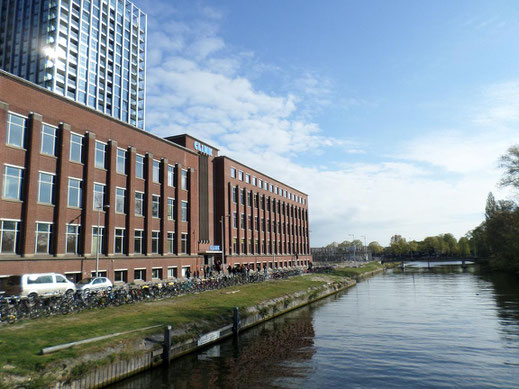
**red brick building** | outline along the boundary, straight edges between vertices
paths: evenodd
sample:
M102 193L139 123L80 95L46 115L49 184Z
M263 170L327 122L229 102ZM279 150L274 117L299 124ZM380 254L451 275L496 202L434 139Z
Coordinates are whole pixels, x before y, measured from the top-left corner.
M188 135L175 136L164 139L88 108L7 73L0 72L0 186L3 192L0 201L0 277L15 274L49 271L60 272L75 280L90 276L95 270L98 256L99 271L115 281L151 280L182 276L188 268L192 272L221 260L222 222L224 226L225 265L249 263L274 267L306 264L311 260L308 227L308 200L305 194L226 157L218 156L218 150Z

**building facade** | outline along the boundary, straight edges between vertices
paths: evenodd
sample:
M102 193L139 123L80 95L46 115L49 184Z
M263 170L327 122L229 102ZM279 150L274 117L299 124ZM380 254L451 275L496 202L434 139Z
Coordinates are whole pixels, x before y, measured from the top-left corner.
M52 271L63 273L75 281L99 272L115 281L133 282L184 276L188 270L192 273L207 265L222 263L224 267L251 263L255 268L306 265L311 261L308 222L308 200L305 194L231 159L218 155L218 150L188 135L161 138L79 104L5 72L0 72L0 185L2 192L0 200L0 277L16 274ZM225 256L221 254L223 236Z
M147 16L133 4L126 0L0 0L0 69L24 78L49 90L140 128L145 128L145 110L146 36Z

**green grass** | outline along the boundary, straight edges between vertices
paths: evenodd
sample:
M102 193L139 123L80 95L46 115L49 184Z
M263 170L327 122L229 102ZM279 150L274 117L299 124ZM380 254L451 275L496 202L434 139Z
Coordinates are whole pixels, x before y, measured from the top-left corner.
M47 355L38 355L42 348L99 336L157 325L171 325L175 328L186 327L197 333L216 326L228 324L232 321L232 309L236 306L242 309L247 307L254 306L264 301L323 284L323 281L313 281L306 277L295 277L288 280L280 280L257 284L245 285L193 295L189 295L147 303L138 303L117 307L86 311L80 313L21 322L14 325L0 328L0 372L23 375L43 371L50 365L58 361L75 358L84 353L96 351L109 345L139 336L134 334L80 346Z
M380 270L384 268L384 266L377 262L370 262L358 268L337 268L332 271L331 274L337 276L342 277L346 277L355 278L365 273L373 271Z

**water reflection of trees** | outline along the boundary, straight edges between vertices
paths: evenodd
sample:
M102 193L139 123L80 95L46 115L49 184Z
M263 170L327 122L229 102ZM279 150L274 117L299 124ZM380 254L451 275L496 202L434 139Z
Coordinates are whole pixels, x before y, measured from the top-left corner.
M495 291L495 300L497 305L499 317L504 324L503 329L507 332L519 336L519 276L514 274L502 273L481 274L481 278L491 283Z

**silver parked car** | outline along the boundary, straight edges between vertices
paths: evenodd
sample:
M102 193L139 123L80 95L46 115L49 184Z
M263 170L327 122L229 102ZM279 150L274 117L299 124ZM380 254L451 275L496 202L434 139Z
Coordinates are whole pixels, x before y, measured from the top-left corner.
M76 284L77 289L86 293L92 291L107 290L111 290L113 286L112 282L108 278L104 277L93 277L91 278L87 278L83 279Z

